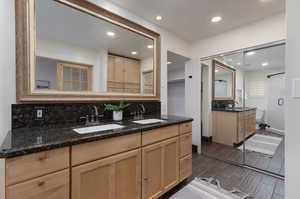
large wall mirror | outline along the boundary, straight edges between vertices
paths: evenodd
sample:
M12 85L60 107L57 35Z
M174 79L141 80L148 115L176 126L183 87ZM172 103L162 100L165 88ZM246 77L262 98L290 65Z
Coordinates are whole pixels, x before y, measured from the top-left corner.
M23 41L23 44L19 43L18 48L27 47L23 52L25 57L17 64L26 63L19 67L18 71L23 81L18 90L20 101L49 99L51 97L60 100L66 100L79 99L88 100L115 99L159 99L159 64L160 42L158 34L141 26L107 11L87 1L67 0L22 0L18 3L17 16L18 24L17 31L28 37L21 38L17 36L18 41ZM22 23L20 17L25 17L29 23ZM24 71L27 65L27 75Z
M234 100L235 98L235 84L236 80L235 69L219 61L215 60L213 60L212 69L213 67L213 87L212 85L213 91L213 99L216 100Z

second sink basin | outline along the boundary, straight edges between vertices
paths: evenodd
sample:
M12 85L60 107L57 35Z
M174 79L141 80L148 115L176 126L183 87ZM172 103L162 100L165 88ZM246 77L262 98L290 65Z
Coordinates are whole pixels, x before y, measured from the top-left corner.
M76 132L80 134L84 134L98 132L110 130L119 129L124 127L124 126L116 124L109 124L107 125L102 125L89 127L73 129Z
M144 119L146 120L141 120L133 121L134 123L141 124L150 124L164 122L164 120L156 119Z

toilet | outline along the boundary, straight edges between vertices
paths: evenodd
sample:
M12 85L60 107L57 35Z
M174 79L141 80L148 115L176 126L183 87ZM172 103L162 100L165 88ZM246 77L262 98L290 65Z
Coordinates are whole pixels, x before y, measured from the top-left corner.
M256 113L256 121L257 125L263 124L264 122L264 120L265 110L264 110L257 108Z

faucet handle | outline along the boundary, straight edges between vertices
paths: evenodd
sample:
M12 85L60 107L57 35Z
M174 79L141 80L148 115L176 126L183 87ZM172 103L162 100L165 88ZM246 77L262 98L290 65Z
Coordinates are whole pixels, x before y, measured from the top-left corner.
M84 118L84 116L79 118L81 119L79 120L81 120L85 119L85 123L88 124L89 122L89 116L87 114Z

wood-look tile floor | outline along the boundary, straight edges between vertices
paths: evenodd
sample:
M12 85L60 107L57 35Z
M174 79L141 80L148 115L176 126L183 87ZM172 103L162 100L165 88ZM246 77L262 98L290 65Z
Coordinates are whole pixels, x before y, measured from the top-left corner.
M284 137L265 131L258 131L255 133L262 134L282 137L283 139L276 151L273 157L268 156L261 153L246 151L245 158L245 164L256 167L265 170L285 176L285 172L284 161L285 161L284 154ZM243 155L242 151L234 147L221 144L217 143L202 143L202 152L207 155L213 157L225 160L232 161L239 163L242 163L243 159Z
M179 190L188 183L188 182L196 177L212 177L218 179L221 183L222 187L229 190L236 188L244 192L249 193L256 199L284 199L284 181L244 168L236 166L198 154L193 154L193 176L184 182L179 185L174 189L163 196L162 198L168 198Z

